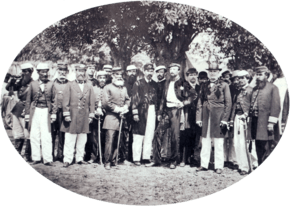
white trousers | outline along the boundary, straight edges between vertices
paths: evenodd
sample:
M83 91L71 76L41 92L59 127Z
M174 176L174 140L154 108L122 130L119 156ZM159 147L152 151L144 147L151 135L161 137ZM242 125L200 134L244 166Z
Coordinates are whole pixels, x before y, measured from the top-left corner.
M208 124L207 135L206 137L202 137L202 147L200 155L201 161L201 167L208 168L211 154L212 143L211 145L212 138L210 136L210 119L209 117ZM213 138L214 146L214 161L215 169L223 169L224 165L224 138Z
M76 153L75 158L76 156L76 162L83 161L84 154L85 150L85 145L87 141L87 134L85 133L79 134L75 134L65 133L64 153L64 158L63 162L65 163L66 162L70 164L72 163L74 155L74 149L76 146Z
M141 152L142 154L142 159L145 160L150 160L150 158L152 147L152 141L154 136L155 124L156 118L155 111L155 107L154 105L150 105L148 109L148 114L147 118L146 125L145 135L143 135L133 134L133 143L132 147L133 153L133 161L140 161L141 159ZM143 149L143 154L142 151L142 147Z
M29 139L29 133L27 129L25 129L25 122L24 118L20 117L16 117L15 115L12 115L12 131L14 139Z
M244 123L243 121L239 119L240 115L236 115L234 123L234 142L237 162L240 170L247 172L249 171L249 165L247 156L246 145L246 140L244 129ZM255 142L253 140L252 145L252 149L250 154L252 165L252 166L257 167L258 165L256 150L255 146ZM249 143L247 143L247 149L249 149ZM248 128L246 127L245 127L246 129Z
M37 108L36 106L32 120L31 126L30 139L32 156L32 160L35 161L40 161L41 159L40 145L41 145L42 151L43 161L44 163L51 162L53 161L52 156L52 139L50 131L49 133L48 122L48 108Z
M235 164L237 164L236 157L234 141L234 138L230 137L226 139L224 139L224 160L227 161L231 162ZM228 146L227 144L227 140L229 144Z

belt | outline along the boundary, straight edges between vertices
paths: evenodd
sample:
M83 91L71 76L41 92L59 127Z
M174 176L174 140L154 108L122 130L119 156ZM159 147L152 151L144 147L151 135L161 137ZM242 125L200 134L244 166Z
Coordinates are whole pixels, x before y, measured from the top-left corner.
M48 108L47 104L45 103L40 103L40 102L36 104L36 107L41 108Z

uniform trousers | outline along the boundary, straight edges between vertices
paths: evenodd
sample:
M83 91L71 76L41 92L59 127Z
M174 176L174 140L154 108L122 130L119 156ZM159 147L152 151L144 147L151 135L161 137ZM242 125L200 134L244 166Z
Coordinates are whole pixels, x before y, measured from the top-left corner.
M115 130L111 130L109 128L106 132L105 151L104 155L105 161L105 163L109 163L114 161L116 157L117 153L117 147L118 137L119 131Z
M72 163L74 155L74 149L76 146L76 156L75 154L76 162L84 161L83 160L85 149L85 145L87 141L87 134L85 133L77 134L65 133L64 155L64 159L63 162L66 162L70 164Z
M212 138L214 142L214 161L215 169L223 169L224 165L224 138L217 138L215 137L211 138L210 135L210 118L208 121L207 137L201 137L202 139L202 147L200 155L201 159L201 167L206 168L208 168L210 159L211 152L211 148L212 148L211 144Z
M147 117L146 126L145 135L133 134L133 161L140 161L141 159L141 153L142 155L142 159L145 160L150 160L151 153L152 147L152 141L154 136L155 124L156 117L155 112L155 107L154 105L150 105L148 109L148 113Z
M62 160L63 158L64 141L65 133L60 131L60 129L63 119L63 112L61 108L60 107L56 115L56 120L52 125L52 154L54 158L55 144L56 136L58 136L57 154L57 159Z
M43 161L44 163L51 162L53 161L52 156L52 141L51 134L48 127L48 108L40 108L36 107L34 113L32 120L31 127L30 139L32 154L32 160L35 161L39 161L41 160L41 156L40 147L41 145L42 151Z
M233 137L229 137L225 139L224 144L224 160L230 162L231 162L235 164L237 164L236 153L234 141L234 138ZM230 144L227 144L227 140L228 142Z
M247 156L246 145L246 141L247 137L245 136L244 127L244 122L238 118L242 115L240 115L236 114L234 122L234 146L236 155L236 159L239 166L239 169L242 171L248 172L249 170L249 164ZM257 165L257 158L256 149L254 144L252 144L252 148L250 154L250 155L252 166L256 167ZM247 150L249 150L249 144L251 143L247 143ZM247 126L245 129L246 129L247 132Z

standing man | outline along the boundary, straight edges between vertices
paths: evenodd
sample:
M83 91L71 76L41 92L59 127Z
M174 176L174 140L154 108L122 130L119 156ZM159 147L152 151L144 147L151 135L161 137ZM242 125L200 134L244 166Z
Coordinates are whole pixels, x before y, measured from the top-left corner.
M40 78L36 81L32 81L29 86L26 100L25 111L25 120L29 122L28 128L30 132L30 136L32 153L32 157L33 163L31 164L36 164L40 163L41 159L40 146L42 149L42 153L44 165L53 166L52 148L51 125L56 119L57 106L55 100L55 90L52 81L49 81L48 77L49 69L49 65L45 63L39 63L37 66L37 72Z
M27 161L31 161L31 148L28 129L25 127L25 122L24 117L25 107L29 86L32 80L31 76L33 71L33 67L31 63L25 63L20 65L22 73L21 78L18 79L10 78L7 85L6 86L6 90L9 91L9 88L13 87L13 91L17 91L17 95L19 100L16 104L12 109L11 111L12 115L12 130L13 136L15 140L15 147L19 154L21 154L22 148L24 144L25 139L26 139L26 143L25 154L24 159Z
M204 86L199 98L196 115L196 121L199 126L202 127L202 149L200 154L201 160L201 166L196 170L198 171L207 170L209 165L210 158L211 152L211 142L213 138L214 144L214 159L216 172L219 174L221 173L224 166L224 136L227 130L227 123L229 119L232 104L230 92L228 84L224 82L218 81L218 77L221 70L218 66L218 60L209 63L208 74L209 80Z
M179 64L173 63L169 65L170 79L166 81L158 115L158 121L161 121L162 115L163 113L167 113L170 119L171 125L171 144L170 168L175 169L180 160L179 156L180 138L180 128L181 122L184 122L184 115L182 109L184 106L190 103L184 94L184 81L179 75L181 67Z
M103 157L105 141L105 132L102 128L105 113L104 102L104 88L106 84L107 74L105 71L100 71L96 73L97 80L97 84L93 87L95 99L95 117L93 120L92 124L90 124L91 129L91 133L88 134L88 140L87 144L90 144L92 147L91 153L89 154L90 158L91 159L87 162L91 164L97 162L99 159L100 152L102 152L102 157ZM101 136L100 138L101 142L98 141L98 128L99 130L98 121L102 121L100 123L101 129L100 127L101 132ZM101 150L103 151L99 151L99 146L101 143Z
M87 71L86 75L87 73L87 78L88 82L89 82L91 83L93 87L97 85L98 82L97 81L94 77L94 76L96 69L95 65L91 64L87 64L86 67L87 65Z
M239 80L240 91L234 99L233 104L232 110L231 121L234 122L234 128L233 136L234 148L236 156L236 160L240 170L240 174L243 175L247 174L249 171L249 164L248 160L247 155L246 145L247 137L245 136L244 125L246 126L247 122L246 120L249 114L252 92L253 88L249 87L249 84L248 84L250 77L247 71L243 70L238 72L237 76ZM256 156L255 148L253 145L251 152L254 157ZM253 162L254 166L257 163Z
M144 72L145 78L137 81L134 85L132 91L132 110L134 123L133 124L133 160L135 165L140 166L141 155L142 153L142 159L150 163L150 159L152 147L152 142L154 134L156 117L157 103L157 90L158 88L157 83L152 80L154 69L152 64L145 64L144 67Z
M85 145L87 141L87 134L90 133L89 129L89 125L92 121L94 117L95 105L95 100L93 88L91 84L86 81L86 68L80 68L78 65L76 68L76 80L68 83L64 91L65 95L63 99L63 115L65 119L62 123L61 127L61 131L65 133L64 156L64 167L68 167L72 163L74 154L74 149L76 146L76 156L75 156L77 164L87 164L83 160L85 149Z
M106 85L107 85L111 83L112 83L112 66L110 65L104 65L103 68L104 72L105 70L107 74L107 78Z
M194 151L196 144L196 135L198 135L198 130L200 129L196 124L196 109L198 97L198 92L199 94L200 87L197 83L197 79L198 73L196 69L194 68L190 68L186 73L188 80L188 81L184 83L184 92L186 97L189 97L190 101L191 102L186 102L187 104L183 107L184 113L184 119L185 117L184 126L185 130L181 132L180 142L181 156L181 162L179 166L184 167L187 162L188 158L194 155Z
M274 139L274 126L277 122L279 117L280 109L280 102L279 91L277 87L271 83L267 82L267 74L269 71L266 66L260 66L255 68L256 76L256 85L253 90L251 104L250 115L251 119L249 123L249 132L250 138L255 139L257 155L258 157L258 165L262 164L265 159L267 158L270 153L270 148L271 144Z
M161 99L162 99L162 95L164 90L166 79L167 70L165 66L161 65L157 67L156 66L155 70L157 77L158 81L157 83L158 87L157 94L157 107L159 110Z
M65 136L64 132L61 132L60 130L63 119L63 111L62 106L64 95L64 90L68 82L67 78L68 72L69 74L68 66L67 64L63 62L59 62L57 65L57 69L58 75L54 82L54 86L57 102L57 109L56 120L53 124L52 137L52 144L53 142L52 149L52 154L54 159L55 140L57 135L58 137L57 155L56 159L62 162L63 160L63 156L64 140Z
M111 164L113 164L117 161L116 157L117 153L117 145L120 126L120 122L123 117L129 110L130 103L130 99L128 95L126 87L124 85L124 81L122 77L122 70L119 66L113 69L112 78L112 83L105 86L104 91L104 98L105 102L106 116L103 125L103 129L106 129L106 135L105 152L104 156L105 160L105 168L109 170L111 168Z

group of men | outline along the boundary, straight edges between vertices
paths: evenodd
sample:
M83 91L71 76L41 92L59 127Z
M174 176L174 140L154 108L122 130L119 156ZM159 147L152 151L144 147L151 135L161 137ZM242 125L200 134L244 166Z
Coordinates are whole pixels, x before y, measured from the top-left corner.
M264 66L256 67L254 79L246 70L242 70L220 74L221 70L217 62L210 62L207 71L199 72L194 68L189 68L185 74L186 78L180 76L182 69L180 64L173 63L166 67L162 65L154 68L153 64L145 64L143 70L144 77L139 76L140 71L133 65L128 66L124 75L121 68L105 64L101 70L96 71L96 66L92 64L75 66L76 79L70 82L66 78L69 72L67 63L59 62L57 71L59 76L53 81L49 80L49 65L45 63L40 63L35 67L40 79L32 80L33 65L29 63L21 64L22 78L9 80L6 89L12 88L17 92L18 102L12 110L13 118L13 132L16 150L20 153L27 138L25 159L33 164L41 163L41 155L45 166L53 166L54 161L62 161L64 167L69 167L74 161L78 164L104 162L105 169L109 169L120 161L128 160L139 166L143 163L147 167L161 165L163 160L169 161L171 169L175 169L177 165L183 166L192 162L197 151L201 148L200 155L200 165L196 171L203 171L208 169L211 157L211 152L214 148L214 166L217 173L222 173L225 163L231 164L233 168L239 169L241 175L245 175L262 163L268 157L281 110L278 88L267 80L268 68ZM157 81L152 80L154 73L156 73ZM58 145L54 144L58 136ZM57 156L54 155L57 146Z

